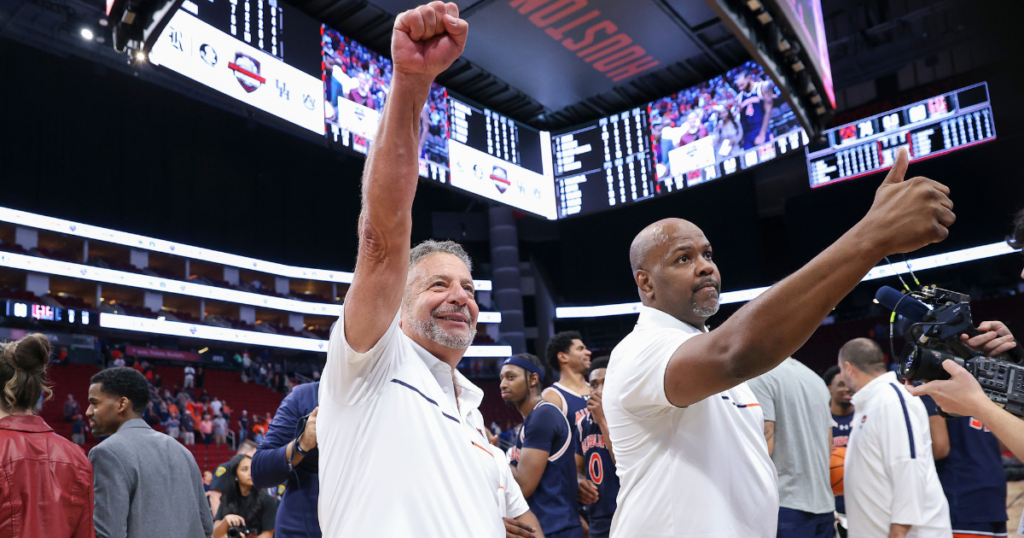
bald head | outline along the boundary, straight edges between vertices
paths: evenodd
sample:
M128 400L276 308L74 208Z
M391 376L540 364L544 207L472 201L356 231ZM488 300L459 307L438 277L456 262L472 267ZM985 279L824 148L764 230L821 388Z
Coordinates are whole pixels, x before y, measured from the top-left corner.
M720 280L712 256L710 243L699 228L686 220L672 218L658 221L645 228L635 238L630 247L630 261L640 297L643 304L663 311L697 328L718 311L719 305Z
M656 260L664 255L663 251L671 242L674 237L678 237L681 233L695 231L701 233L699 228L690 222L683 219L673 218L667 218L656 222L643 229L634 239L630 248L630 260L632 272L635 274L637 270L642 269L649 270L651 266L651 256L654 255Z
M839 352L839 360L840 364L847 362L866 374L873 374L884 373L886 370L883 351L879 344L873 340L866 338L856 338L843 345Z

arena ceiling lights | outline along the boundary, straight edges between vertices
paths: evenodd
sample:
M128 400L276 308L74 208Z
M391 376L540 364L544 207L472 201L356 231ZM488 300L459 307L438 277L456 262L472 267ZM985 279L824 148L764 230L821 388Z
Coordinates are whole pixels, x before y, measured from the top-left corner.
M901 262L876 266L861 280L864 282L904 274L912 270L916 272L999 256L1016 252L1004 242L1000 242L941 254L908 260L906 263ZM556 307L556 319L586 318L638 314L641 302L617 304L575 307ZM770 288L759 288L721 293L720 304L749 302Z
M109 229L8 208L0 207L0 221L84 238L103 241L138 249L173 255L290 278L307 279L351 285L353 273L349 272L291 266L217 251ZM492 287L490 280L474 280L474 285L477 291L491 291Z
M119 330L236 343L246 345L255 345L324 353L328 350L328 340L323 340L274 334L195 324L106 313L100 313L100 327ZM469 357L507 357L512 354L511 346L470 346L464 356Z

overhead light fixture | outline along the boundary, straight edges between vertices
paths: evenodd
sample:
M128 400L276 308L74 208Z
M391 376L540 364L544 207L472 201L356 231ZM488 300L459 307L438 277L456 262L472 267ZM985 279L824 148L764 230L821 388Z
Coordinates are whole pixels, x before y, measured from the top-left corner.
M818 116L824 115L826 111L824 107L822 106L818 106L815 110L816 114L820 115Z
M759 22L763 25L767 25L773 21L771 15L766 12L761 12L763 13L758 14L757 18Z
M135 55L135 60L139 62L145 62L146 60L146 56L145 52L141 51L138 51Z
M107 27L109 23L107 19L106 18L102 18L98 20L98 23L100 26Z
M94 36L93 32L89 29L87 28L83 28L80 33L83 38L87 40L91 40L95 37Z
M805 67L801 61L798 61L791 65L793 71L798 73L804 70L804 66Z
M763 5L761 4L759 0L748 0L747 5L750 10L755 12L763 9Z
M204 347L198 351L199 354L203 354L209 350L209 348L208 347Z
M821 103L821 99L819 95L815 94L810 97L810 101L811 103L816 105Z

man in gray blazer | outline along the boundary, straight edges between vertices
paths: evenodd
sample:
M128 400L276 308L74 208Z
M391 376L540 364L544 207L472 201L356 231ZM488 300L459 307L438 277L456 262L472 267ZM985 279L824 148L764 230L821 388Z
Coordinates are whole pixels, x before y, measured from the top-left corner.
M86 413L95 436L110 436L90 451L89 457L94 469L95 502L94 515L95 530L97 538L204 538L211 535L213 528L212 515L205 494L199 469L191 453L171 437L153 430L140 416L151 398L148 383L142 374L130 368L120 367L102 371L92 377L88 393L89 405Z

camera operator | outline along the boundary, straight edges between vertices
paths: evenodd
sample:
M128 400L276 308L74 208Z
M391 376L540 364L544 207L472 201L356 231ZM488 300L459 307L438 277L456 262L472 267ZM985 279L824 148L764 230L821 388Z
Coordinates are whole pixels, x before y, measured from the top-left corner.
M931 381L916 387L907 382L907 390L916 396L929 395L943 411L962 416L948 420L950 435L950 453L948 458L940 464L940 474L952 511L954 532L961 530L968 534L984 531L994 536L1006 536L1005 519L1005 477L1002 472L998 445L993 436L1004 443L1014 454L1024 454L1024 422L1003 409L990 400L975 377L965 369L948 359L941 364L952 377L948 380ZM978 325L979 334L973 337L963 334L959 338L967 347L991 357L1008 352L1017 345L1006 325L998 321L985 321ZM1012 248L1019 249L1024 245L1024 209L1015 216L1015 232L1007 241ZM962 508L962 514L958 514L958 507Z
M320 538L321 531L317 518L319 494L318 462L319 456L316 437L316 425L319 403L318 394L320 382L314 382L296 386L289 395L285 397L276 412L263 441L253 457L252 468L253 482L260 488L275 487L280 484L287 485L278 510L278 522L275 534L279 538Z
M258 536L258 538L273 538L278 502L265 491L254 487L250 472L251 457L246 455L236 455L227 465L227 473L234 478L234 485L223 493L219 509L215 517L213 538L222 538L226 536Z

